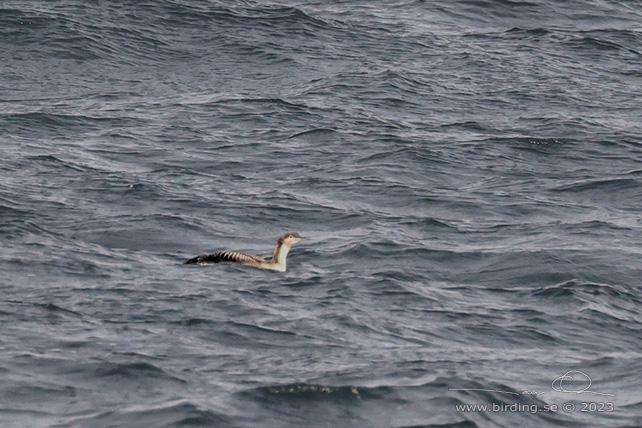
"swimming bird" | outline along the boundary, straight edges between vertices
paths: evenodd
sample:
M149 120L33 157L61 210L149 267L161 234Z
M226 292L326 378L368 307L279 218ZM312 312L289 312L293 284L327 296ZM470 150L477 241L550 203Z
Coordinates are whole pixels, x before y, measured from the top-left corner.
M230 262L238 263L242 265L282 272L286 272L286 258L291 246L297 243L303 239L299 234L290 232L282 235L277 242L271 261L268 261L261 257L242 253L234 251L224 252L220 252L198 256L187 261L183 264L193 264L202 265L211 263Z

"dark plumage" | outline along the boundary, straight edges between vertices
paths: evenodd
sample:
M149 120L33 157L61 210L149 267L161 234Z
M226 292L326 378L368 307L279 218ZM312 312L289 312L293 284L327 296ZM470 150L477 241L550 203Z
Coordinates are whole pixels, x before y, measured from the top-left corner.
M248 263L255 262L262 263L267 261L261 257L237 252L229 251L231 252L220 252L198 256L188 260L183 264L199 264L210 263L231 262Z

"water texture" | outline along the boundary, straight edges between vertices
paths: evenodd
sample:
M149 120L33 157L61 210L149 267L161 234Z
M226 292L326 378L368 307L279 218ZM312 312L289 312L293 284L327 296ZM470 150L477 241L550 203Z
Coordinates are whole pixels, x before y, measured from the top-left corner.
M0 8L0 427L15 427L398 427L642 427L642 215L642 6L636 1L471 0L346 2L158 0L152 1L4 0ZM181 262L201 253L236 249L269 256L279 234L293 230L309 238L291 250L286 274L226 265L187 267Z

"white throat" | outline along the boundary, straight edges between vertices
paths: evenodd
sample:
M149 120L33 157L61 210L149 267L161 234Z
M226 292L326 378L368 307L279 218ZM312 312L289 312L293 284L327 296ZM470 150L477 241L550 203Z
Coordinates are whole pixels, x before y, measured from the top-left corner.
M271 263L277 266L279 271L286 271L286 261L287 255L291 247L286 244L277 244L274 253Z

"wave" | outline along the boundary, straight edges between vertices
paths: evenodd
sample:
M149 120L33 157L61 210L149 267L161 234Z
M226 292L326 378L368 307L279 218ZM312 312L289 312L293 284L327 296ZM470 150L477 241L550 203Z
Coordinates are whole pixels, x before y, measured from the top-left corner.
M320 398L327 400L333 400L358 399L360 395L358 388L353 386L333 386L317 384L295 383L282 385L280 384L261 387L246 391L244 394L255 395L259 395L268 400L272 398L280 400L314 400ZM361 389L362 394L367 393L367 389Z
M558 186L550 190L553 191L578 193L595 191L610 192L614 192L626 190L640 190L640 180L633 178L625 178L616 177L606 179L602 178L588 179L574 182Z
M169 428L194 427L212 427L231 428L236 426L227 415L206 409L188 400L181 399L146 405L139 405L123 406L119 409L92 413L94 415L59 418L66 421L52 426L57 428L70 427L80 427L103 428L118 426L125 426L133 428L146 428L150 427Z
M161 368L155 365L148 363L140 362L138 363L103 363L96 367L94 371L95 376L99 378L114 378L114 377L126 379L129 381L134 381L137 379L144 379L150 381L165 381L185 383L183 379L169 374Z
M71 131L81 132L98 131L106 128L133 127L140 126L148 122L143 119L124 116L91 116L80 114L69 114L37 111L39 112L29 112L5 114L0 114L0 124L3 124L4 128L10 131L22 134L31 130L37 129L41 132L49 132L56 136L62 133L67 133Z
M588 319L604 319L609 318L621 321L633 321L638 313L637 309L642 303L642 299L635 293L624 285L594 283L573 279L556 284L536 287L522 293L540 299L545 299L571 313L581 314Z

